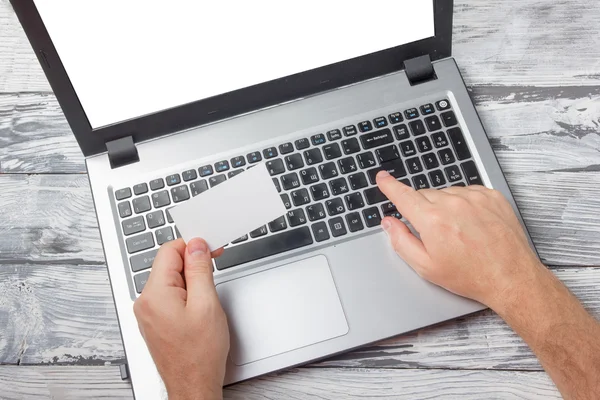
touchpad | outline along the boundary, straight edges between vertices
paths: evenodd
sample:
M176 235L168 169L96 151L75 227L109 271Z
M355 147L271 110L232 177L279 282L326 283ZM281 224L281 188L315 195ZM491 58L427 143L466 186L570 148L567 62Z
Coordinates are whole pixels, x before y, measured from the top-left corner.
M344 335L348 332L348 327L327 260L325 256L318 256L278 267L217 285L217 292L228 318L231 337L230 357L234 363L239 366L280 354L296 349Z

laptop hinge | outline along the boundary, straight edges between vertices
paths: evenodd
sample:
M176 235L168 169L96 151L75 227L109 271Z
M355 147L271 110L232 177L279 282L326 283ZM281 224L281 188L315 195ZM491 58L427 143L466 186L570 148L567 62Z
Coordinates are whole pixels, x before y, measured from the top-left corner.
M133 136L129 136L107 142L106 143L110 164L112 169L118 168L133 163L138 162L139 160L138 152L133 140Z
M422 83L437 79L434 68L429 55L427 54L422 56L407 60L404 63L405 67L405 71L411 86L417 85Z

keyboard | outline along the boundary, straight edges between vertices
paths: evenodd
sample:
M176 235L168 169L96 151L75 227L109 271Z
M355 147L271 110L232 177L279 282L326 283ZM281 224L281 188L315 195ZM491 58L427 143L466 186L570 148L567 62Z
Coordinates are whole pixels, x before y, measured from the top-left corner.
M267 147L184 171L119 189L113 192L136 293L141 292L149 276L152 263L161 245L180 236L169 213L170 208L212 188L264 160L288 213L242 236L226 246L224 254L214 262L216 270L222 271L253 261L298 249L316 243L333 243L354 233L376 229L384 216L403 217L376 186L375 177L383 169L405 184L417 189L472 185L483 183L450 101L443 100L395 112L324 132Z

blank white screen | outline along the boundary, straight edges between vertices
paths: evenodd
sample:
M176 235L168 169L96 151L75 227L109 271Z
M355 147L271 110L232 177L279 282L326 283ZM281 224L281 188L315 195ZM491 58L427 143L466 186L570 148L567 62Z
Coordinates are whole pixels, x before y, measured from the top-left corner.
M291 2L271 0L168 0L35 0L36 5L92 127L97 128L297 73L415 41L434 36L433 0L395 0L347 1L307 0Z

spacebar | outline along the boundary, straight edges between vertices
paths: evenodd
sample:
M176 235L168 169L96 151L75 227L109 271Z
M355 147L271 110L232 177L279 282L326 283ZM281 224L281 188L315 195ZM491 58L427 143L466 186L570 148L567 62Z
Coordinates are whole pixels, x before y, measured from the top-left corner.
M223 255L215 260L216 266L218 270L222 270L277 254L306 246L312 244L313 240L308 226L288 231L225 249Z

